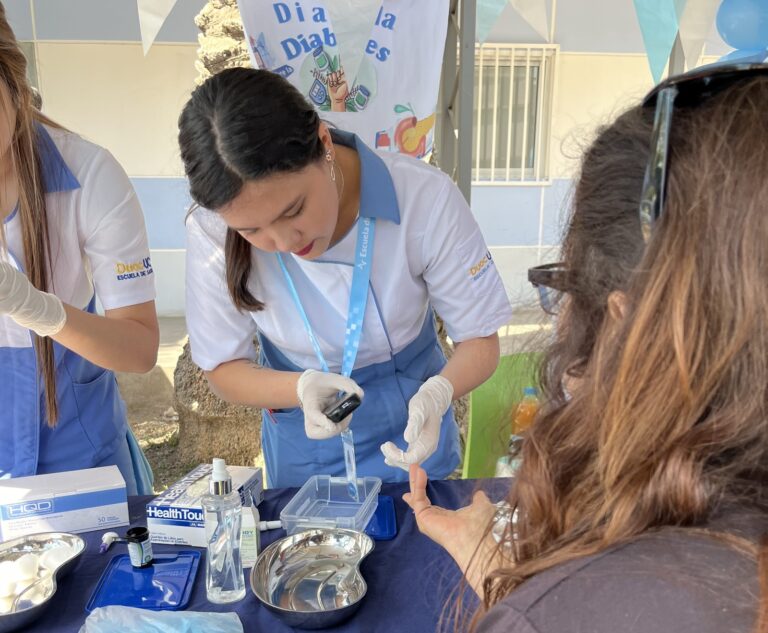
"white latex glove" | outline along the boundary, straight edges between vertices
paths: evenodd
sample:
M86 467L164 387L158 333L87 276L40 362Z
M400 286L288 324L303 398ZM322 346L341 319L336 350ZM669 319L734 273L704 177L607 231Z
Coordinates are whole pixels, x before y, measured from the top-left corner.
M309 369L302 373L297 384L297 394L304 412L305 424L305 432L308 438L317 440L326 439L338 435L349 427L352 418L351 414L338 423L334 423L323 414L323 410L335 401L339 397L339 392L356 393L362 400L364 392L352 379L336 374L323 372Z
M420 464L433 454L438 446L442 419L452 402L454 390L450 381L442 376L438 375L428 379L411 399L408 407L409 417L404 433L404 438L409 445L406 451L401 450L391 441L382 445L381 450L385 457L385 463L391 466L396 466L408 471L410 464Z
M37 289L32 285L24 274L3 260L0 264L0 314L8 315L21 326L31 330L40 336L50 336L59 332L66 323L66 314L62 301L54 295Z

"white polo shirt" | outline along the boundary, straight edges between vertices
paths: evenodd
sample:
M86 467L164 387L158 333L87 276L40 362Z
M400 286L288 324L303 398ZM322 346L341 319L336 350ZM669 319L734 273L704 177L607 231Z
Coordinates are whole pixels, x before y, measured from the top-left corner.
M333 130L334 141L356 148L361 162L361 188L360 215L376 218L369 296L355 368L386 361L410 344L421 330L431 304L445 322L449 336L458 342L491 334L510 321L512 311L502 283L479 228L463 196L446 174L420 161L397 154L373 152L354 135ZM214 212L198 208L187 221L186 306L193 361L205 371L231 360L256 358L252 338L260 331L298 367L321 369L275 254L252 249L252 269L249 285L252 295L267 305L263 311L249 313L236 310L226 287L224 247L227 224ZM357 234L355 226L340 241L313 262L286 253L283 257L331 372L340 372Z
M142 210L129 179L122 168L108 151L65 130L41 126L38 146L46 195L48 228L51 250L50 266L53 272L49 290L66 303L82 309L87 307L95 293L106 310L115 309L155 300L154 279ZM10 256L22 269L26 268L19 213L15 211L5 221L4 230ZM0 347L28 347L30 343L29 333L6 316L0 316Z

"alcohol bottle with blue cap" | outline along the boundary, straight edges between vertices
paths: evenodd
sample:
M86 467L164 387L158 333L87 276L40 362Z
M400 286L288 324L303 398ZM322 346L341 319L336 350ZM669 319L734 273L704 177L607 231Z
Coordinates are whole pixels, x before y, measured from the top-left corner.
M206 590L208 600L214 603L223 604L239 601L246 595L245 582L242 569L241 550L242 504L239 493L232 490L232 481L223 459L214 458L210 482L209 493L201 496L201 503L204 513L205 529L207 546L206 569Z

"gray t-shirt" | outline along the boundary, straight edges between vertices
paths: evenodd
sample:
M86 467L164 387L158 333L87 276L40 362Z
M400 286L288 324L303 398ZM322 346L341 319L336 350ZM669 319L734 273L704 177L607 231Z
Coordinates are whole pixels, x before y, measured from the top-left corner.
M479 626L478 633L750 633L755 626L759 593L756 560L722 541L681 530L665 529L595 555L565 563L534 576L492 608ZM753 516L740 522L737 532L756 540L755 535L768 531L768 517L757 518Z

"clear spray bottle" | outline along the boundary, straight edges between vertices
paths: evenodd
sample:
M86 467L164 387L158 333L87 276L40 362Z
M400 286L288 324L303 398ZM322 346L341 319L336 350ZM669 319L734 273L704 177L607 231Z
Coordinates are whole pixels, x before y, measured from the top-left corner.
M207 547L206 568L206 585L207 597L210 602L221 604L235 602L242 599L246 592L240 552L241 540L242 505L238 491L232 491L232 482L223 459L214 458L209 493L202 496L201 501L204 514Z

